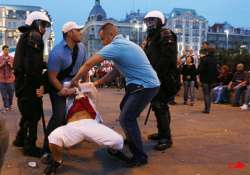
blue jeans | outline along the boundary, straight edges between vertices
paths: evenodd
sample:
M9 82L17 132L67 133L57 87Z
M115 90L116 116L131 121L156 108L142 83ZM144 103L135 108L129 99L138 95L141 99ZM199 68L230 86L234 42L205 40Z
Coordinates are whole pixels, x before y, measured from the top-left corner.
M0 83L0 89L2 97L3 103L5 108L10 108L12 106L14 91L14 83Z
M188 100L189 95L190 97L191 102L194 102L195 96L195 90L194 86L195 82L193 81L184 81L184 102L187 102Z
M138 91L136 90L126 90L125 96L123 98L120 105L121 112L119 118L121 126L126 136L130 150L133 155L133 157L137 160L142 161L147 160L147 156L145 152L144 154L140 130L137 121L137 119L146 106L153 98L157 93L159 89L158 87L156 88L144 88Z
M241 86L239 87L238 87L234 89L235 93L235 95L233 103L235 105L241 105L241 97L244 92L246 89L246 87L245 86Z
M50 97L52 108L52 114L51 118L48 123L46 131L47 135L48 135L55 129L60 126L64 125L66 122L65 116L66 112L66 98L58 95L56 91L51 91L49 95L50 95ZM49 152L48 141L46 137L45 136L43 152Z
M206 83L202 84L202 87L204 99L205 108L204 111L209 112L210 112L212 98L211 95L211 91L212 89L211 84L207 84Z
M227 86L225 86L219 85L220 86L216 86L214 89L213 87L214 102L217 103L225 103L229 102L229 92Z
M249 105L250 101L250 85L248 85L246 91L244 100L244 104Z

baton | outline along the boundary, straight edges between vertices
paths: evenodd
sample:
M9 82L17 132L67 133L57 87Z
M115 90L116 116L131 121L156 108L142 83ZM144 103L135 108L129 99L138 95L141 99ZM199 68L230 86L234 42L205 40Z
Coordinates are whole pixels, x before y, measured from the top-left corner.
M146 125L148 121L152 107L151 104L150 104L147 114L146 118L144 122L144 125Z
M41 112L42 122L44 134L45 139L47 140L48 139L47 136L46 125L45 123L45 119L43 107L42 97L40 101L41 105Z

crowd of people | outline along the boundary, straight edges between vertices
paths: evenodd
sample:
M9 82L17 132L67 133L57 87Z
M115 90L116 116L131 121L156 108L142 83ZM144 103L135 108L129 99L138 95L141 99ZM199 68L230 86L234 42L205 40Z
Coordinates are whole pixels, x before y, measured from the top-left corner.
M183 104L195 106L195 89L201 86L204 97L204 108L203 113L210 113L212 100L215 103L224 103L233 102L234 107L242 105L240 109L248 109L250 97L250 76L244 69L244 65L240 63L236 66L236 70L233 74L227 65L218 66L215 54L215 49L204 41L198 57L192 50L184 50L182 54L178 59L177 46L177 36L170 29L164 28L166 20L162 12L158 11L151 11L146 14L144 21L147 27L147 36L140 46L124 38L119 32L117 27L111 23L104 24L99 31L100 40L104 47L88 59L85 48L80 41L82 27L71 21L64 24L62 28L63 40L53 48L49 55L48 64L44 64L43 55L44 45L42 37L46 30L51 24L50 19L44 13L35 11L29 14L24 25L18 28L22 34L18 42L14 59L8 55L8 45L2 47L4 55L0 57L0 86L4 107L3 113L11 110L14 90L16 94L18 107L21 117L18 131L12 145L22 148L24 155L42 158L42 162L47 164L44 174L49 175L55 173L58 167L62 165L62 149L70 147L85 140L107 147L107 153L123 161L127 167L138 167L148 163L148 156L144 150L140 130L137 119L148 104L150 104L149 112L153 111L156 118L157 132L150 134L147 138L156 142L154 150L161 151L172 147L173 141L170 127L171 119L169 104L173 102L176 95L183 84ZM95 105L95 100L96 87L101 87L105 84L107 86L125 87L125 93L120 105L119 121L125 137L103 124L103 120ZM52 115L46 127L44 122L43 103L42 98L45 93L49 93L52 109ZM39 148L36 144L38 123L42 117L44 132L44 141L43 148ZM126 145L129 149L132 156L126 155L123 151Z
M244 64L240 63L230 68L227 64L220 65L218 64L214 55L215 49L213 48L206 48L209 43L205 42L203 47L200 51L200 55L198 61L198 67L195 63L195 59L192 55L188 54L183 55L179 58L178 63L178 67L180 71L181 77L180 79L183 86L183 104L186 105L188 104L188 100L190 100L190 105L193 106L194 105L195 93L196 89L198 90L200 84L202 88L204 96L205 108L204 112L209 114L210 110L210 106L211 102L218 104L231 104L235 107L239 107L243 110L247 110L249 106L250 100L249 92L250 80L250 72L244 69ZM204 84L209 84L209 86L204 86Z

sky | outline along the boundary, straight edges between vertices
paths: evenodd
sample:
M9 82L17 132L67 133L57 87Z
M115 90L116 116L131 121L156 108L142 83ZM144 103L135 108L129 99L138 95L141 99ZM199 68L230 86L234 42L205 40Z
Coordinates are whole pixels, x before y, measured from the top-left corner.
M106 12L108 17L112 17L116 19L124 19L126 14L134 10L140 9L141 11L146 12L150 10L160 10L165 13L169 13L174 8L188 8L195 9L198 14L208 19L210 25L216 22L224 23L222 22L226 21L234 26L239 27L245 27L250 28L250 0L101 0L101 4ZM62 39L61 32L61 28L64 23L71 20L75 21L79 24L83 25L86 21L89 13L93 6L96 0L0 0L0 4L30 5L40 6L48 11L53 21L54 25L54 29L56 37L56 44Z

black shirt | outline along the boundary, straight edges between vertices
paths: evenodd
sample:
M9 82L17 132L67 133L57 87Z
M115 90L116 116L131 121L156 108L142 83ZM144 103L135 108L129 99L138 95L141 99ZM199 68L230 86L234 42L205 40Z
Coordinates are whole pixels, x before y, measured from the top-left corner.
M189 65L185 64L182 69L183 81L196 81L196 78L197 72L194 64Z

